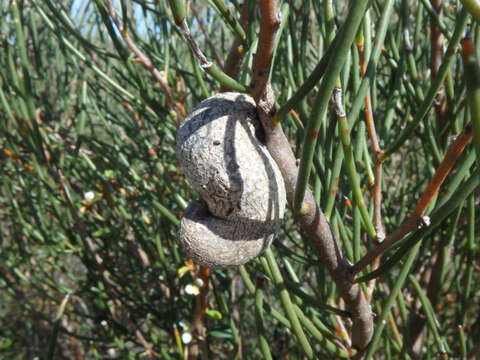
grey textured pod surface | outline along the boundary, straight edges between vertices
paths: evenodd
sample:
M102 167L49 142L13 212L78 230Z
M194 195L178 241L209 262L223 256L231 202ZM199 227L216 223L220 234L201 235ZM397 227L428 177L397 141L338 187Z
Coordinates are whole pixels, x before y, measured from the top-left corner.
M279 228L283 218L286 202L286 194L282 176L275 162L261 141L262 131L257 115L255 104L252 98L244 94L236 93L222 93L205 100L192 110L181 125L177 134L177 154L184 173L193 188L199 193L203 200L195 201L188 206L181 220L179 232L180 241L190 256L200 264L213 268L223 268L236 266L246 263L262 253L270 244Z

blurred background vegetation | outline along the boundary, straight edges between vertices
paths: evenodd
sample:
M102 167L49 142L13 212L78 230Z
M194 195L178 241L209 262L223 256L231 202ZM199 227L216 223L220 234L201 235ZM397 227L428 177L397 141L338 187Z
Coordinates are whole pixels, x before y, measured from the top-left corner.
M211 271L208 293L195 265L186 259L176 240L177 224L187 203L197 197L184 179L175 155L176 126L190 108L229 84L203 70L174 21L169 4L163 0L113 1L114 12L107 1L3 0L0 4L0 357L7 359L159 358L252 359L270 356L277 359L346 358L356 353L350 342L350 321L336 287L307 238L301 234L290 212L272 250L280 270L280 281L270 260L262 257L239 269ZM345 164L341 136L334 110L321 121L310 184L318 204L325 213L348 260L355 264L374 244L352 193L352 179L357 179L371 218L374 208L372 191L377 154L372 149L363 110L366 87L362 89L362 66L372 63L367 81L380 149L388 150L383 165L381 213L387 235L394 231L411 212L458 134L473 124L474 138L479 139L478 65L471 52L463 66L459 40L467 28L473 39L474 51L480 47L480 27L459 1L411 1L372 0L346 58L340 78L349 126L354 169ZM375 274L381 276L370 291L377 328L367 358L376 350L376 359L466 357L478 354L480 334L479 157L473 144L467 144L437 196L427 205L432 224L414 231L389 252ZM270 79L280 109L308 79L317 84L320 76L310 77L349 13L349 1L284 1L277 4L282 15ZM239 84L249 84L260 16L256 2L233 0L188 1L187 17L192 37L209 60L223 70L233 42L241 65L235 77ZM304 127L309 123L318 85L279 120L297 156L301 157ZM313 357L302 339L293 335L279 293L286 291L314 353ZM204 329L201 339L195 336L199 321ZM386 24L380 44L378 38L382 19ZM242 5L248 21L240 23ZM150 68L139 54L150 60Z

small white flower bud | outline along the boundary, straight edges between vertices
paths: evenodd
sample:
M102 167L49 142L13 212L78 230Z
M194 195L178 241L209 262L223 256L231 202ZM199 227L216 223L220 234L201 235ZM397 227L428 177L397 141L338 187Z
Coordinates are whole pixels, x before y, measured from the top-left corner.
M184 344L188 344L192 341L192 337L191 333L187 332L184 332L181 336L182 341Z
M117 356L116 350L113 348L109 348L107 352L108 356L111 358L116 358Z
M95 193L93 191L89 191L84 194L84 199L87 201L92 201L95 197Z
M199 288L195 285L189 284L185 286L185 292L189 295L198 295L199 293Z

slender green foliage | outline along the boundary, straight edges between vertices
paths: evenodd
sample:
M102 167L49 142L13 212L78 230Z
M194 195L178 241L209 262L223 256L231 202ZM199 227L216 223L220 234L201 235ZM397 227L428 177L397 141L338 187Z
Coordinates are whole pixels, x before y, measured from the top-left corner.
M0 358L88 358L237 359L312 358L326 359L365 358L399 359L473 356L480 336L479 259L480 107L477 51L480 47L477 1L443 2L435 0L369 1L249 1L105 0L85 1L20 0L0 2L0 270ZM250 95L252 79L259 76L270 80L274 106L264 115L274 130L255 125L255 135L276 157L284 177L290 204L272 246L261 257L236 269L207 269L196 265L178 244L178 224L189 202L199 196L186 181L176 156L176 132L184 117L198 103L224 89ZM354 275L351 267L377 246L374 210L379 209L387 239L415 210L420 198L425 205L413 229ZM440 165L461 131L464 141L448 171ZM423 193L439 168L446 181L434 191ZM269 73L255 74L258 53L272 54L263 60ZM380 205L374 192L381 160ZM302 202L309 189L315 202L302 209ZM371 142L373 130L378 138L378 148ZM367 92L371 100L365 113ZM368 115L374 124L361 120Z

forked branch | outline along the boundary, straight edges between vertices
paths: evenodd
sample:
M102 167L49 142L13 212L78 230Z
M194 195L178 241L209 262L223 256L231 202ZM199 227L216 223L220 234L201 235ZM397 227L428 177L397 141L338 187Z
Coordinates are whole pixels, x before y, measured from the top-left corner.
M425 211L433 198L436 196L445 179L452 169L465 147L471 140L473 136L471 125L467 125L464 129L451 145L448 150L443 160L428 184L413 213L403 222L401 226L387 237L384 242L373 248L357 263L353 267L354 275L361 271L376 258L382 254L394 244L402 239L405 235L421 226L428 225L429 218L423 216Z
M325 216L316 204L312 192L307 188L302 206L303 214L295 214L297 222L300 226L303 233L311 239L323 264L327 268L338 287L340 293L352 315L352 338L353 346L359 349L364 349L370 341L373 331L373 318L369 304L359 284L352 284L351 267L338 245ZM285 135L280 124L273 119L274 113L274 97L272 89L267 83L272 58L275 35L279 22L275 0L261 1L261 13L262 17L259 44L254 63L252 87L254 97L257 103L258 113L266 134L266 143L269 151L279 167L285 182L288 203L293 209L293 204L298 172L296 160L288 140Z

